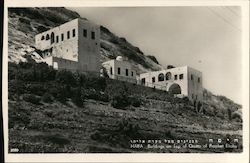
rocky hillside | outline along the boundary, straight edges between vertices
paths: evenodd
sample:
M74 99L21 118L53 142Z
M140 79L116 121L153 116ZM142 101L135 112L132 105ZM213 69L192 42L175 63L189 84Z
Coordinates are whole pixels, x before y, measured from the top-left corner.
M66 22L80 17L81 16L77 13L64 8L9 8L8 13L9 20L8 23L8 34L9 38L8 43L9 49L9 53L8 57L10 62L17 62L26 60L22 57L26 54L30 54L38 62L43 60L35 51L34 44L34 36L39 33L45 31L49 29L57 26ZM146 56L139 48L132 45L126 39L117 36L104 26L101 26L101 48L100 53L102 62L108 60L116 58L116 56L123 56L136 65L138 73L139 73L151 70L158 70L162 68L158 63L155 57L151 56Z
M99 152L103 153L110 152L130 152L144 152L177 153L182 152L186 153L195 152L203 153L218 152L242 152L242 122L239 116L227 108L224 101L214 101L211 105L208 100L204 100L208 105L201 109L195 108L186 98L180 99L172 96L164 91L120 81L65 71L57 71L43 63L37 63L31 62L9 63L9 95L9 106L8 110L9 118L9 149L16 148L21 153L67 152L72 153ZM222 144L234 144L236 148L226 148L206 147L209 138L218 139L222 139ZM168 143L167 140L196 140L192 147L184 147L186 143ZM147 142L141 143L133 143L134 140L144 140ZM216 100L216 96L207 95L206 98ZM161 140L161 143L148 142L148 140ZM142 144L140 149L133 145ZM234 139L238 139L238 142L233 142Z

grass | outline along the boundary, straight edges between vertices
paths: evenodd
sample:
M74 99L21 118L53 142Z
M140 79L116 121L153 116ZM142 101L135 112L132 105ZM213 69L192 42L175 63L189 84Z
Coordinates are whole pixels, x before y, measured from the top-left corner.
M52 70L48 67L34 63L27 65L23 63L17 65L11 64L9 70L9 122L10 148L19 148L20 153L33 152L72 152L70 153L95 152L225 152L222 150L196 150L192 149L186 150L177 150L171 149L163 151L155 149L146 149L138 150L130 148L130 139L196 139L205 144L208 137L223 137L228 134L233 138L239 138L241 144L242 136L236 131L241 131L243 124L239 121L233 121L226 118L214 115L214 110L211 114L197 113L193 107L186 99L173 98L165 92L129 83L103 78L89 77L81 74L64 71L60 72ZM241 148L228 152L241 152ZM238 116L230 113L232 119ZM125 104L121 105L125 98L127 99ZM116 99L116 105L112 104ZM44 74L49 71L51 74ZM29 76L37 77L34 79Z

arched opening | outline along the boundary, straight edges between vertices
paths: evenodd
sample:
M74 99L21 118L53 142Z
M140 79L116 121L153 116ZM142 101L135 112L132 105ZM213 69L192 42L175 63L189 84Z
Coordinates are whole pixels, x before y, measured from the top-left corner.
M172 84L169 89L169 93L173 95L176 94L181 94L181 87L177 84Z
M52 32L51 35L51 44L53 44L55 40L54 32Z
M50 36L49 38L49 34L46 35L46 40L49 40Z
M41 38L41 40L44 40L45 39L44 34Z
M162 73L161 72L158 76L158 81L164 81L164 74Z
M170 80L171 78L171 74L172 73L168 72L166 74L166 80Z

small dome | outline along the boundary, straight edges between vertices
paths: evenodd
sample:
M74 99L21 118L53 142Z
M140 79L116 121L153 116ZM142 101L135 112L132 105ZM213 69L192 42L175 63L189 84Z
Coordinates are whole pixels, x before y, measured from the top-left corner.
M116 60L121 61L123 61L123 57L122 56L118 56L117 55Z

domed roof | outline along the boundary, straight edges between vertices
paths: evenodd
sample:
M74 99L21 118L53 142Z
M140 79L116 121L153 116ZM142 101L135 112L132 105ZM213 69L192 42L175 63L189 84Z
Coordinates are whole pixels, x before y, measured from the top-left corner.
M116 60L121 61L123 61L123 57L122 56L118 56L117 55Z

